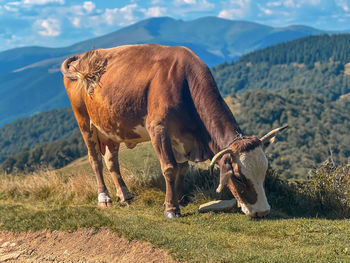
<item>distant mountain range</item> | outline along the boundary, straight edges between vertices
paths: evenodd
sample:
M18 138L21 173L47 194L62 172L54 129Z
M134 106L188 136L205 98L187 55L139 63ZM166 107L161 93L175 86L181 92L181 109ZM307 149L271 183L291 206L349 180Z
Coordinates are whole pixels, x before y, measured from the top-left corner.
M13 121L19 118L29 116L42 111L68 106L69 102L62 83L62 76L59 70L61 62L70 55L96 48L107 48L120 45L131 44L152 43L166 45L181 45L192 49L210 67L226 61L231 62L246 53L278 43L283 42L310 35L324 34L328 32L304 26L292 26L280 28L275 28L255 23L244 21L234 21L213 17L205 17L190 21L176 20L168 17L147 19L106 35L81 42L68 47L58 48L36 47L23 47L0 52L0 126Z

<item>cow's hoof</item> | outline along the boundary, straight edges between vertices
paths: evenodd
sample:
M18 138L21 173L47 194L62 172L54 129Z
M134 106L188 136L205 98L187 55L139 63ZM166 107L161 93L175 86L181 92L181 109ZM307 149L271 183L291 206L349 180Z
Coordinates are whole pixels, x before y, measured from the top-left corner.
M120 205L125 206L129 206L133 201L133 197L132 197L128 199L123 201L121 199L120 201Z
M112 207L112 202L98 202L98 206L102 208L108 208Z
M164 213L167 218L177 218L182 217L180 212L169 212L165 211Z
M108 194L108 192L101 192L103 193L99 193L98 198L98 206L103 208L107 208L112 207L112 201Z
M133 197L132 195L126 187L122 187L122 191L118 191L117 189L117 201L118 201L122 204L129 205L132 201Z

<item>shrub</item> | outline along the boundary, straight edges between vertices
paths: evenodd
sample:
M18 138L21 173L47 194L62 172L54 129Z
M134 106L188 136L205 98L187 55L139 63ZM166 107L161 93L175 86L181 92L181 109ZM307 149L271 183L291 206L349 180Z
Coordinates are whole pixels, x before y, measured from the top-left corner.
M275 171L269 169L266 177L265 186L268 199L273 209L283 212L290 216L315 217L340 218L350 218L350 170L348 166L337 166L332 162L325 162L319 167L310 172L308 180L300 181L290 181L281 179Z
M350 216L350 165L345 165L337 166L331 158L325 162L319 167L311 172L309 176L309 182L305 190L318 201L320 210L328 214L335 214L335 216Z

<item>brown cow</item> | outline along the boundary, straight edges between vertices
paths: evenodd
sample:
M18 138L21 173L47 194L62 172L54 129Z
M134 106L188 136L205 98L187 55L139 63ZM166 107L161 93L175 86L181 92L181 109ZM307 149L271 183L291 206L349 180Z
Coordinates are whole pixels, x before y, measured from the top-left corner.
M128 148L134 148L138 143L150 140L158 156L166 183L165 214L168 218L180 217L179 200L182 195L183 177L187 170L188 161L201 162L213 157L212 166L218 161L220 168L220 183L219 192L226 183L235 197L240 201L244 213L253 217L261 217L267 215L270 209L263 186L267 165L267 161L264 150L284 127L272 131L261 139L254 136L243 136L237 122L221 96L209 69L192 51L184 47L169 47L157 45L131 45L105 49L98 49L69 58L63 62L61 69L64 75L64 82L75 116L88 149L90 163L97 177L98 187L98 201L100 206L111 206L111 200L105 185L102 172L102 155L115 183L118 197L124 202L130 200L132 197L120 174L118 159L118 151L120 143L124 142Z

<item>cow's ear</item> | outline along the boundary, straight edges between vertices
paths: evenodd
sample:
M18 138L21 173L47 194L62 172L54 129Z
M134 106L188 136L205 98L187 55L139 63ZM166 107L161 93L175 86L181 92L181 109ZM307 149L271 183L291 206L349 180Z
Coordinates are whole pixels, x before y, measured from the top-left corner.
M262 143L262 146L264 151L275 141L276 135L287 128L288 128L288 125L285 125L285 126L277 128L271 131L264 136L260 139Z

